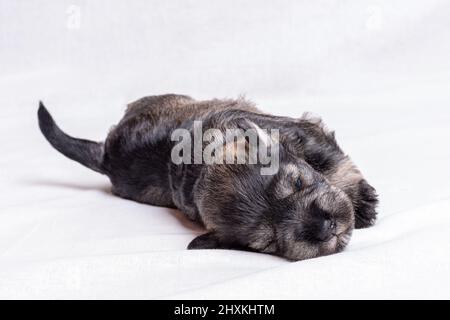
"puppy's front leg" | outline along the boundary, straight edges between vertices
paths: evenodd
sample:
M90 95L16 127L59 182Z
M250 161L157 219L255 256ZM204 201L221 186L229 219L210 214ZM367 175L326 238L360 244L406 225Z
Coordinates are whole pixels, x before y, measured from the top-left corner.
M376 211L376 207L378 203L377 195L374 188L370 185L369 185L365 179L361 179L357 185L353 187L353 193L351 198L354 204L355 212L355 228L366 228L372 226L375 222L377 213Z

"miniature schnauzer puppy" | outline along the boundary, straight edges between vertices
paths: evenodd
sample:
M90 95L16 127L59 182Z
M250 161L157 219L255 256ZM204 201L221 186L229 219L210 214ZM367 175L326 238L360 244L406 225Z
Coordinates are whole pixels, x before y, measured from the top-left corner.
M204 226L207 232L197 237L188 245L188 249L241 249L273 254L292 260L301 260L341 252L349 242L353 229L369 227L375 222L377 201L375 189L369 185L355 165L337 144L334 133L328 130L320 119L303 116L297 119L270 115L260 111L251 103L243 99L198 101L183 95L168 95L145 97L129 104L123 119L111 130L104 142L100 143L70 137L59 128L41 102L38 113L40 129L52 146L67 157L91 169L108 176L112 184L112 192L121 197L148 204L179 209L190 219ZM214 129L220 133L230 129L248 130L254 128L260 140L266 142L272 138L265 131L275 129L278 133L277 147L270 150L269 154L277 153L278 169L270 174L262 174L261 168L268 166L259 162L250 162L248 154L242 163L207 163L191 160L199 154L194 148L182 149L182 158L189 161L174 161L173 156L177 143L173 133L181 128L194 137L196 121L200 121L204 129ZM224 156L234 159L239 155L235 146L230 148L222 148ZM251 149L249 137L238 137L244 144L246 153ZM204 136L200 147L206 147Z

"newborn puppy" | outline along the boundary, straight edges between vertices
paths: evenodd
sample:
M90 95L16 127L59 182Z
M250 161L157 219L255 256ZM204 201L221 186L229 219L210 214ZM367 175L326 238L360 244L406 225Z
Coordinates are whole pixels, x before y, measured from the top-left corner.
M243 249L279 255L291 260L301 260L340 252L347 245L353 229L371 226L376 218L377 195L348 157L342 151L335 140L334 133L328 131L320 120L304 116L299 119L264 114L246 100L221 100L197 101L187 96L170 94L145 97L130 104L122 120L110 132L104 143L99 143L70 137L60 130L41 102L38 113L40 129L49 142L61 153L91 169L108 176L112 183L112 192L120 197L154 205L178 208L190 219L203 225L208 232L192 240L188 249ZM250 140L245 136L237 137L230 148L218 148L224 153L216 152L215 156L235 159L240 155L236 146L239 139L244 145L246 154L244 163L216 163L208 164L191 161L196 155L195 147L182 152L183 162L175 161L173 157L177 143L174 139L174 131L182 129L189 133L189 137L195 137L195 121L200 121L204 129L214 129L220 133L230 129L244 130L255 129L260 142L273 146L269 153L278 157L278 171L263 175L261 169L268 165L249 161ZM274 141L265 131L272 129L278 130L278 141ZM206 146L204 137L201 148Z

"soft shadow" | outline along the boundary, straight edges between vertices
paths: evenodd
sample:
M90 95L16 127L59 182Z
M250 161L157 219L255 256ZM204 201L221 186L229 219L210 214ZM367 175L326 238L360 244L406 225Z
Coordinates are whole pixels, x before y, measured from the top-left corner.
M179 210L178 209L166 208L169 214L170 214L177 219L180 224L184 227L193 231L200 235L201 234L206 232L205 228L201 225L198 223L191 220L184 214Z
M63 188L82 191L97 190L102 192L108 194L112 195L111 191L111 187L108 183L96 184L86 185L88 184L78 184L74 182L69 182L59 181L44 179L40 179L36 180L22 180L21 182L27 185L32 186L43 186L57 188Z
M64 188L68 189L84 191L95 190L100 191L113 197L121 198L112 194L111 189L111 185L107 183L86 185L88 184L78 184L74 182L69 182L59 181L44 179L39 179L37 180L22 180L21 182L27 185L32 186L43 186L57 188ZM199 234L204 233L205 231L204 227L198 223L191 220L179 210L174 208L160 207L167 210L168 214L172 215L180 224L186 228ZM126 201L134 201L132 202L148 206L152 206L153 205L138 202L128 199L120 198Z

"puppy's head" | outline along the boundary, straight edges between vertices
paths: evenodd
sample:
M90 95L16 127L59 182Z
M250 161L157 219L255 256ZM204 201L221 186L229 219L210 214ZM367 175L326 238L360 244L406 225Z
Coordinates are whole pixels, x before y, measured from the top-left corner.
M316 171L302 159L296 159L281 166L278 174L274 176L268 187L265 191L268 195L269 209L265 214L272 222L273 234L272 245L266 248L267 250L293 260L299 260L336 253L342 251L350 239L354 224L354 212L352 203L346 194L341 190L330 184L324 176Z
M329 183L323 175L316 171L304 160L289 156L283 156L277 174L270 176L264 176L260 174L259 166L245 165L226 165L209 167L202 187L204 191L201 203L204 222L208 229L214 231L219 243L228 244L224 247L246 247L257 251L274 254L293 260L301 260L336 253L342 251L350 239L354 224L354 211L351 201L345 193Z

